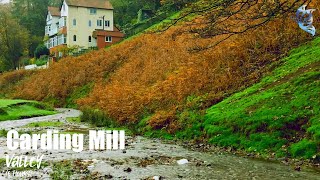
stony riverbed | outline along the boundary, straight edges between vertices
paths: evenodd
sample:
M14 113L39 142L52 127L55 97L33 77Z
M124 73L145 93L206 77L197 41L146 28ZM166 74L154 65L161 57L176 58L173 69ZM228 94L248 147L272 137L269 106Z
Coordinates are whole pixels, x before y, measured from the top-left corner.
M167 144L160 140L156 139L150 139L139 137L126 137L126 150L100 151L92 151L88 149L88 138L85 139L84 151L77 153L70 150L43 151L45 150L31 151L20 150L10 151L7 149L5 136L0 138L0 158L4 159L8 155L24 155L31 156L44 155L43 162L44 165L38 170L32 170L33 174L31 176L15 177L17 179L119 179L320 179L320 172L305 168L301 171L296 171L290 166L278 163L256 160L215 152L199 152L186 149L181 146L173 144ZM80 111L69 109L58 109L59 114L43 117L32 118L23 120L0 122L0 129L14 129L20 132L28 132L37 133L46 131L47 128L42 127L28 128L24 126L32 122L47 121L55 121L64 122L63 126L54 128L62 132L79 132L84 133L91 129L87 126L82 124L73 123L66 121L66 117L79 117ZM14 171L2 164L1 169L1 175L0 179L14 179L14 177L10 177L4 172ZM187 164L180 165L176 162L182 159L188 160Z

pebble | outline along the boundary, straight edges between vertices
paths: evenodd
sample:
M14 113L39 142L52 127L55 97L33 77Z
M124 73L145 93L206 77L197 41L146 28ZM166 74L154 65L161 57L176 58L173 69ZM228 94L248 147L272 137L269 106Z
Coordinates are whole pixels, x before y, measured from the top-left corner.
M129 167L127 168L126 169L125 167L124 172L131 172L133 170Z
M183 165L189 163L187 159L180 159L182 160L178 160L177 162L179 165Z

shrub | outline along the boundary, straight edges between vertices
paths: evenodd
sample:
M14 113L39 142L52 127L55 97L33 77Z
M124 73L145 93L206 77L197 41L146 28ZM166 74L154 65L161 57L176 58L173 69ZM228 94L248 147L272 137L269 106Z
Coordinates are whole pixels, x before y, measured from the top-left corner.
M6 137L8 132L7 130L3 129L1 129L0 132L0 137Z
M80 117L80 121L83 122L87 122L98 127L115 127L115 121L111 119L108 115L101 111L96 109L88 109L88 108L83 110L83 114Z
M12 93L14 93L14 89L15 85L16 85L27 77L31 76L35 71L19 70L18 71L14 71L3 74L0 75L0 94L4 94L9 95Z
M3 108L2 108L0 108L0 115L7 115L6 109L5 111Z
M47 64L48 60L48 56L46 54L45 56L41 56L40 58L35 61L35 64L38 66L42 66Z
M50 55L50 51L49 50L45 45L41 44L39 44L35 50L34 54L37 59L40 58L41 55Z
M303 140L297 143L291 145L289 150L292 156L295 157L302 157L307 159L312 157L313 156L318 152L317 144L315 142L307 140L308 139L303 139Z

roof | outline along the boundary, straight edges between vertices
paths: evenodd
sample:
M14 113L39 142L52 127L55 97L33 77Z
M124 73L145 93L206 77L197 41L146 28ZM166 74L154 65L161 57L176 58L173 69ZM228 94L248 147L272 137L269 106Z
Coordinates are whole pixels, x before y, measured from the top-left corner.
M52 16L60 16L60 9L57 7L48 7L48 10Z
M113 8L112 4L108 1L110 0L66 0L66 2L69 6L84 7L88 7L102 9L113 9Z

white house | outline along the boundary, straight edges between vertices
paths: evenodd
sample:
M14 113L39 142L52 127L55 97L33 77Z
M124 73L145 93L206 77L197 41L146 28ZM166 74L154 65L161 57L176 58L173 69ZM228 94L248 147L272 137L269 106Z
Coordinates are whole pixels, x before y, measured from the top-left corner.
M50 52L56 54L56 56L61 55L58 50L62 47L75 45L85 49L92 47L103 48L119 41L124 37L124 34L119 31L114 25L113 12L113 8L111 4L108 0L64 0L60 7L48 7L47 23L45 29L45 44L50 50Z

